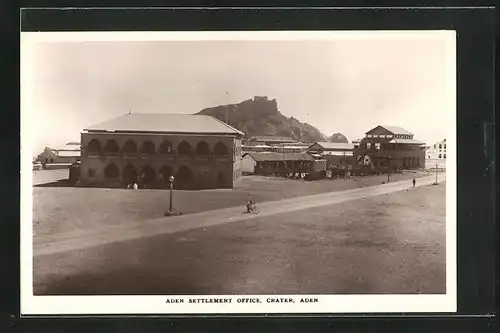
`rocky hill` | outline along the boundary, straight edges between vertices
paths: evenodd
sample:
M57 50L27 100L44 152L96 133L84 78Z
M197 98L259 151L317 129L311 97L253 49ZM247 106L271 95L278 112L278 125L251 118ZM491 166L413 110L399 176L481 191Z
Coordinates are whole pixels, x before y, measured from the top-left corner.
M302 123L293 117L286 117L278 110L278 106L276 100L270 100L265 97L256 97L237 104L223 105L204 109L196 114L210 115L217 118L222 121L226 122L226 109L227 111L227 123L232 126L244 132L246 137L257 136L282 136L291 137L298 141L307 142L323 141L328 140L326 136L313 126L306 123Z
M350 142L348 140L343 134L339 133L336 133L334 134L328 138L329 143L330 142L339 143L346 143Z

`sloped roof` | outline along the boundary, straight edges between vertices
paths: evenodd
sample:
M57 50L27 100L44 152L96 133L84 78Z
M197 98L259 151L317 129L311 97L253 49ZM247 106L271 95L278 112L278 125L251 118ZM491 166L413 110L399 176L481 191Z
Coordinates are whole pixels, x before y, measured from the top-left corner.
M326 150L350 150L354 149L354 144L350 143L342 143L324 142L317 142L310 146L311 147L317 144L318 145L319 145Z
M181 114L151 113L130 113L89 127L84 130L89 132L98 131L131 132L151 132L203 134L231 134L244 135L244 133L230 126L214 117L203 115Z
M301 160L306 161L311 161L315 160L307 153L290 153L262 152L248 152L243 155L244 158L247 155L251 156L255 161L299 161Z
M295 142L295 140L291 137L273 136L254 136L250 138L249 137L248 141L267 141L271 142L272 141L277 142L281 142L286 141Z
M425 143L418 140L412 139L392 139L392 140L388 142L393 143L409 144L413 144L424 145Z
M394 134L405 135L410 135L414 134L405 129L399 126L387 125L380 125L376 127L365 133L366 134L370 133L370 132L379 127L381 127Z

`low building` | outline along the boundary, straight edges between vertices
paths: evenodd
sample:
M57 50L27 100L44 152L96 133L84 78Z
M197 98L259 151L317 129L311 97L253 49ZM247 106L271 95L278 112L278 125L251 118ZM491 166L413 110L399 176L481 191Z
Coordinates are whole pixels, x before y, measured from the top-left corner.
M116 186L126 186L137 181L141 187L168 187L169 176L175 176L174 186L179 189L226 188L233 188L233 182L241 176L241 139L244 133L213 117L203 115L173 114L129 114L86 128L81 135L82 156L81 161L81 182L85 184Z
M324 159L326 162L326 168L347 168L354 163L353 156L354 144L344 143L320 142L316 142L308 147L308 151L313 157Z
M401 127L393 126L380 125L366 132L365 136L354 149L355 164L359 164L378 169L416 169L425 167L425 152L424 143L415 139L414 134Z
M253 136L243 142L244 146L257 145L265 145L270 146L282 144L291 144L296 143L298 142L291 137L275 136Z
M242 160L242 169L244 174L272 175L273 174L305 174L314 171L315 160L308 153L286 153L264 152L250 152L244 154Z
M246 143L247 144L242 145L242 149L244 153L247 152L271 152L284 153L282 152L289 153L297 153L306 152L310 144L297 142L298 143L285 143L269 145L259 144L255 145Z
M63 146L55 148L51 148L55 155L54 160L50 163L59 164L65 164L69 165L75 162L80 159L81 155L81 146L79 142L70 142Z

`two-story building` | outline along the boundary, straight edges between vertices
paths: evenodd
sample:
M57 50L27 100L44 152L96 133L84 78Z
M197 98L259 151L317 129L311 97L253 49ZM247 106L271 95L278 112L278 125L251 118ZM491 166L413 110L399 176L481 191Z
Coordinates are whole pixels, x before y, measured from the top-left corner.
M174 114L152 114L130 113L87 128L81 133L81 183L86 184L117 186L126 186L136 182L143 187L168 187L169 176L175 176L174 187L180 189L227 188L233 187L233 182L242 175L241 164L241 139L244 133L213 117L202 115Z
M430 159L437 159L441 160L446 159L446 139L442 140L444 141L437 142L428 148L427 153L427 158Z
M424 143L415 139L414 134L403 128L396 126L390 126L380 125L365 133L365 138L362 139L355 143L354 153L355 163L370 166L374 168L407 169L425 168L425 152Z

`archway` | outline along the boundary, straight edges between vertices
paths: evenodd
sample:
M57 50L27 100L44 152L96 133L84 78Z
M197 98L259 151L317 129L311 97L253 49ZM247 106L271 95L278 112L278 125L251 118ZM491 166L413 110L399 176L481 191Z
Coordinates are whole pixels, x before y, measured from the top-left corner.
M119 178L120 172L120 171L117 165L113 163L112 163L108 165L107 165L104 171L105 178L108 179L115 179Z
M158 176L160 183L160 185L165 188L169 186L169 177L173 175L174 174L172 168L169 166L165 166L167 165L160 167Z
M173 153L173 149L172 144L170 141L167 140L163 142L162 143L159 148L159 153L162 154L171 154Z
M119 146L115 140L111 139L109 140L108 140L104 148L104 153L107 154L118 154L119 152Z
M190 168L186 166L181 166L177 173L176 180L177 186L180 188L191 188L193 185L193 174Z
M125 155L136 155L137 153L137 146L134 141L130 140L128 140L124 145L122 149L122 153Z
M202 141L197 144L196 151L197 155L201 157L208 157L210 153L209 147L207 143L204 141Z
M146 165L141 168L140 179L142 185L146 187L150 187L154 185L156 177L156 174L154 168L148 165Z
M192 149L191 145L187 142L186 141L182 141L179 145L178 150L179 156L190 156L192 153Z
M153 155L155 152L155 146L151 141L147 140L142 143L139 150L140 154L149 155Z
M228 150L226 145L220 142L218 142L214 147L214 154L218 156L227 156L228 154Z
M126 185L130 185L137 181L138 179L138 174L136 169L132 164L128 164L123 170L122 175L122 179L124 184Z
M97 139L93 139L89 142L88 147L88 155L93 156L98 156L101 154L102 148L100 143Z

